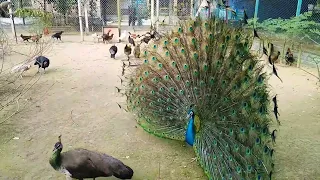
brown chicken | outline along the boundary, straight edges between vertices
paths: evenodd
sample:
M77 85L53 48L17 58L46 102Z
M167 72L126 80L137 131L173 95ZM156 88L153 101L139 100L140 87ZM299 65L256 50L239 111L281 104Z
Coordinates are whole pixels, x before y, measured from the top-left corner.
M42 34L39 35L31 36L31 40L34 42L38 43L41 38L42 38Z

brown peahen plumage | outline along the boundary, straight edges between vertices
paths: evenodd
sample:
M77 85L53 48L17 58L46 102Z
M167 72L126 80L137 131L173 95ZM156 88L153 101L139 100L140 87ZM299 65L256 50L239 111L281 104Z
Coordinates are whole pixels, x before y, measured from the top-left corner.
M199 162L209 179L256 179L260 180L271 178L273 169L273 144L269 126L272 120L270 113L270 98L268 93L267 76L257 58L250 51L253 39L252 34L242 29L236 29L229 27L221 21L213 18L208 20L195 19L181 24L176 31L156 42L142 53L143 63L130 71L125 87L125 92L119 91L127 96L127 107L129 111L136 115L138 124L146 131L157 136L186 142L193 147Z
M124 164L119 160L112 157L106 154L87 150L82 148L71 150L61 153L63 146L61 142L61 134L59 140L54 146L53 153L49 161L50 165L56 170L66 175L67 180L71 178L82 180L85 178L92 178L94 179L98 177L107 177L114 176L120 179L131 179L134 173L132 169Z

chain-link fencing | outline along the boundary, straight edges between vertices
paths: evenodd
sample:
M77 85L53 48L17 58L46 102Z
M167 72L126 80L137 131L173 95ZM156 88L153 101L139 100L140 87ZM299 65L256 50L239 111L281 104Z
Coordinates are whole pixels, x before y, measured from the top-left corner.
M320 76L318 73L317 67L319 63L320 51L320 0L248 0L227 0L229 6L237 12L238 18L234 19L243 19L243 12L245 11L249 19L248 21L249 25L248 27L255 27L261 35L274 43L276 49L280 51L280 63L286 63L289 56L293 57L294 65L319 78ZM228 16L229 21L232 21L232 17ZM226 18L223 12L221 17Z

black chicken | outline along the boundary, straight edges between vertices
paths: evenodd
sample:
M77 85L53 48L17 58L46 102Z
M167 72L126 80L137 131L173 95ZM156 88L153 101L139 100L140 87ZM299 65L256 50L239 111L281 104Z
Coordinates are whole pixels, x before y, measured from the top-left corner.
M134 46L135 46L135 42L133 38L131 38L131 33L129 31L128 42Z
M293 54L290 49L291 48L288 48L285 56L286 64L291 66L293 64L294 60Z
M115 56L118 50L118 48L114 45L110 47L109 51L111 55L112 56L110 57L115 59Z
M126 44L125 49L124 47L124 52L128 57L128 62L129 60L129 55L131 54L132 50L131 46Z
M38 71L39 73L39 69L42 68L44 69L44 73L45 73L45 69L49 67L50 61L49 59L43 56L38 56L36 59L35 63L34 64L34 65L38 65Z
M58 40L59 38L61 42L61 36L64 31L59 31L61 32L58 32L52 35L52 38L56 38Z

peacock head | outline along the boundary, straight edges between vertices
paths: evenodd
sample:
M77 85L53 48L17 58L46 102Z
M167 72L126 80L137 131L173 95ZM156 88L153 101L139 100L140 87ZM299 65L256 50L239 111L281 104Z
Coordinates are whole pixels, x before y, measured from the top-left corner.
M63 144L61 142L61 135L58 137L59 141L55 143L53 151L57 151L61 152L63 148Z
M191 108L188 112L187 117L187 119L194 118L195 114L193 110Z

